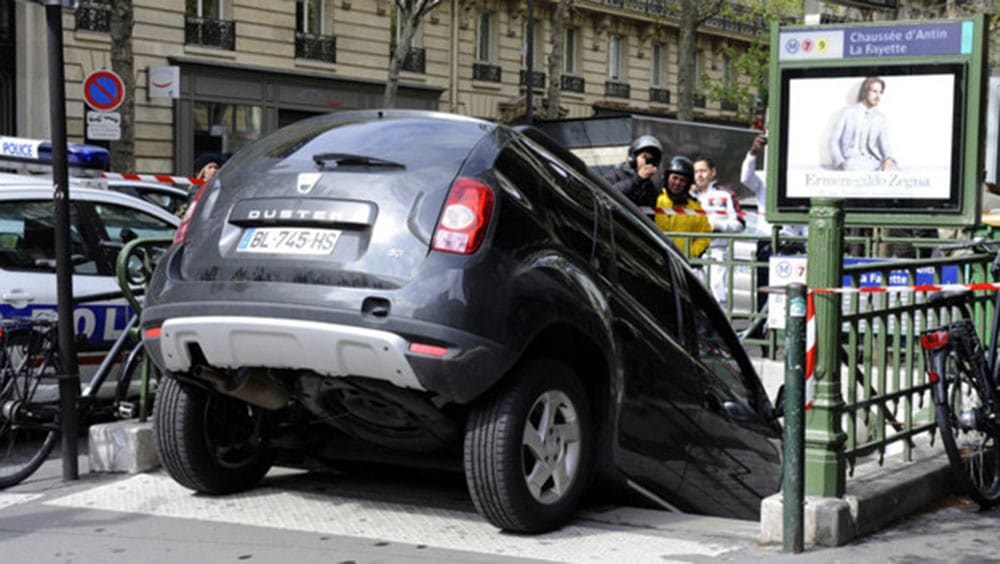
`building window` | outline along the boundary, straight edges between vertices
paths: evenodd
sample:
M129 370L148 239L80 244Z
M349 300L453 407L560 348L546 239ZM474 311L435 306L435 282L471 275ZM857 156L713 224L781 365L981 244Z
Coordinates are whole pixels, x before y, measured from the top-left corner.
M731 91L735 86L735 63L732 58L727 55L723 56L723 73L722 80L723 86L727 91Z
M577 74L577 30L574 28L565 28L564 34L563 57L563 72L569 75L573 75Z
M533 68L537 70L545 67L545 39L544 28L541 22L536 19L533 28L534 35L532 47L533 59ZM527 31L527 20L525 20L522 29L522 36L524 40L522 55L523 66L527 67L527 42L528 38Z
M223 0L186 0L185 43L195 45L214 47L229 50L235 50L235 22L231 20L223 20Z
M665 51L665 45L657 43L652 46L651 61L651 85L655 87L661 87L665 85L665 73L664 69Z
M322 0L297 0L296 5L296 31L308 34L318 35L323 33L322 25L323 17Z
M608 77L610 81L624 82L623 69L623 54L625 50L624 41L621 36L614 35L609 37L607 66L608 68Z
M495 58L493 37L495 24L493 12L481 12L478 18L476 31L477 35L476 62L484 63L493 63Z
M426 57L425 50L421 47L423 31L421 26L415 30L411 40L410 48L406 55L401 62L400 69L405 71L424 74L426 69ZM401 40L406 22L399 12L394 1L391 5L390 20L391 38L389 54L390 59L394 54L397 46Z
M86 0L79 2L75 11L76 29L97 32L106 33L110 32L111 6L110 0Z
M324 18L324 0L296 0L296 20L295 53L296 58L315 60L330 63L336 63L336 38L331 35L324 35L324 21L328 18Z
M496 50L496 21L494 12L483 11L478 15L476 27L476 44L475 61L473 65L473 80L489 82L502 82L501 68L496 62L497 55Z
M223 19L223 11L222 0L186 0L186 14L193 17L213 19Z

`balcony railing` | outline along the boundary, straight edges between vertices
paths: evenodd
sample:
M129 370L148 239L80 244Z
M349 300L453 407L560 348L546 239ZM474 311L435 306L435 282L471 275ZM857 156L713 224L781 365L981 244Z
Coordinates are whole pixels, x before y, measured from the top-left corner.
M746 35L756 35L769 29L766 22L762 17L753 15L749 8L736 4L730 4L735 16L716 16L706 21L703 26ZM668 0L590 0L596 3L640 14L661 17L677 17L677 10L673 8L667 9Z
M415 47L411 47L402 61L401 60L400 70L421 74L425 74L426 70L426 53L424 48ZM396 44L390 45L389 55L390 61L396 49Z
M214 47L230 51L235 50L235 22L231 20L224 20L187 16L185 23L185 43L195 45Z
M532 71L533 78L532 83L533 88L539 89L540 88L545 88L546 80L546 74L542 72ZM524 86L527 84L527 70L521 70L519 77L519 85Z
M473 80L489 82L501 82L501 67L497 65L482 63L474 63L473 68Z
M81 1L78 5L75 11L75 21L77 30L82 30L103 33L110 33L111 11L111 6L110 2L93 1Z
M584 93L585 81L583 77L571 75L561 75L560 88L563 91L579 93Z
M310 34L301 32L296 32L295 43L295 54L296 58L306 59L320 61L330 63L336 63L336 37L327 35Z
M626 83L611 81L605 81L605 96L609 97L630 99L630 85Z
M693 106L699 108L706 108L706 97L703 95L699 95L695 94L693 98Z
M663 104L670 104L670 91L666 89L653 87L649 91L649 97L650 101Z

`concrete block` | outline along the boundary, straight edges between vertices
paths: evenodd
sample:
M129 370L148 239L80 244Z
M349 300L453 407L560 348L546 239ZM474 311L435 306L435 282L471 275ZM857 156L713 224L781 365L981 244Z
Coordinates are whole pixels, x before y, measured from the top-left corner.
M805 546L837 546L853 540L856 536L851 506L846 499L806 496L803 511L803 540ZM784 511L783 494L779 493L763 499L761 507L760 544L782 544L783 540Z
M120 472L135 473L144 472L157 467L159 463L153 435L151 422L141 423L129 420L91 426L89 430L89 463L91 472Z

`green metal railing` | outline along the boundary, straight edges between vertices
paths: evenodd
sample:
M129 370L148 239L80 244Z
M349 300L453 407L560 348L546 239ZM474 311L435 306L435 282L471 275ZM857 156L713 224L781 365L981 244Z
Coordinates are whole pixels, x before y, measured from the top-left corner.
M895 293L854 293L841 295L842 326L840 342L844 396L843 415L846 437L844 453L851 474L858 460L873 454L881 464L890 446L899 442L903 460L912 460L913 437L920 434L933 434L935 427L934 405L930 394L919 337L921 332L948 323L954 312L928 307L925 292L899 292ZM909 286L932 283L952 282L961 284L987 281L992 255L972 254L959 257L896 261L844 267L844 277L849 279L851 288L867 284ZM980 336L988 335L986 324L992 313L992 296L981 293L973 298L973 311Z
M930 308L925 292L854 293L815 295L818 349L813 407L807 414L806 489L809 495L843 496L845 480L854 474L857 464L866 460L884 464L888 453L900 453L902 462L912 460L917 436L933 442L936 428L919 336L922 331L947 323L954 315L950 310ZM972 254L944 258L890 259L844 265L841 257L868 259L887 250L923 256L955 239L889 237L881 230L846 236L840 209L826 201L813 204L819 226L811 226L808 282L812 288L903 286L944 282L967 283L989 281L988 270L992 255ZM725 311L738 331L765 321L768 312L757 310L758 268L767 268L767 263L756 257L757 242L770 240L773 249L787 237L712 233L712 239L726 241L724 252L689 260L693 266L700 267L707 284L721 271L727 278ZM762 337L745 331L740 335L749 350L758 345L769 359L781 356L785 333L768 329ZM983 293L973 296L973 309L978 331L985 341L993 311L991 294ZM705 234L667 233L672 237L688 240Z

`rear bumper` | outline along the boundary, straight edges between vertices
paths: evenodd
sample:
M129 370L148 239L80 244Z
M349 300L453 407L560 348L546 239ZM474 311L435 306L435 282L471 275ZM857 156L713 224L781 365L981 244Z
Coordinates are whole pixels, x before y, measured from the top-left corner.
M518 359L517 352L495 342L461 330L432 323L400 318L369 324L339 312L326 311L320 316L317 308L294 308L288 306L208 302L183 304L164 304L148 307L143 311L142 326L143 339L155 364L170 373L186 373L200 360L193 357L193 350L198 349L209 366L221 369L259 367L295 371L308 371L328 377L358 376L384 381L399 387L428 392L450 402L470 403L499 381ZM409 351L414 342L432 344L447 350L440 356Z
M382 380L404 388L424 389L406 358L409 342L391 332L327 323L275 318L220 316L197 316L169 319L162 326L157 345L163 368L170 372L187 372L192 366L192 345L198 345L208 364L216 368L265 367L277 369L308 370L327 376L354 375Z

